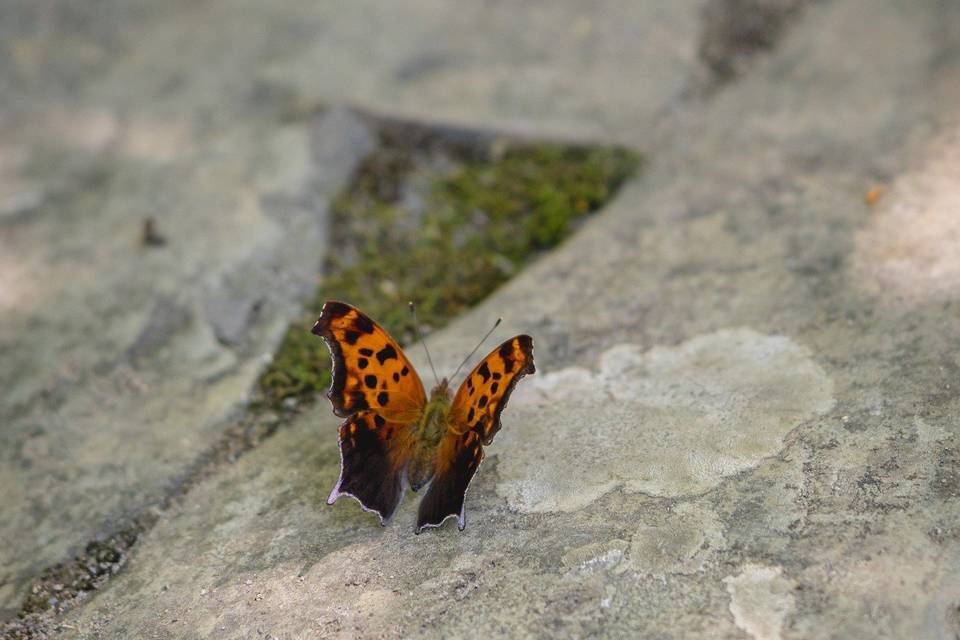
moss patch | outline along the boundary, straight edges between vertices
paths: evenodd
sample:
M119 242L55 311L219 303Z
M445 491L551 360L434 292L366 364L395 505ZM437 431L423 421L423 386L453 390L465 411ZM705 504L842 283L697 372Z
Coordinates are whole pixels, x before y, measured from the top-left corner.
M275 409L287 402L309 402L330 385L329 357L323 344L309 332L325 299L341 299L362 308L404 344L411 336L406 301L416 300L424 332L439 328L462 311L476 304L531 260L569 236L587 215L601 207L639 166L639 157L623 148L536 144L512 147L498 152L495 139L479 145L473 140L468 153L461 144L424 144L422 137L413 140L384 136L383 145L365 162L351 186L336 200L331 219L332 251L313 300L305 314L289 328L277 353L260 380L261 403Z

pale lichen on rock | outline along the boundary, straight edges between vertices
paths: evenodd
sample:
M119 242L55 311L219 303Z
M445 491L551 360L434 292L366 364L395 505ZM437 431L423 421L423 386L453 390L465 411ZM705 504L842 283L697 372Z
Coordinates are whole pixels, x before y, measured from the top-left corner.
M693 574L702 571L712 554L726 547L723 532L723 525L716 514L708 508L695 503L680 503L671 508L657 512L652 521L643 523L638 527L631 540L630 553L631 566L638 572L655 575L678 574Z
M784 436L793 428L828 411L833 405L833 383L805 348L786 337L764 335L742 327L699 336L674 347L658 347L645 352L639 345L620 344L603 352L596 373L578 366L544 374L516 391L509 416L510 427L501 434L502 449L512 451L500 461L498 490L514 509L527 512L574 511L615 488L662 497L678 497L703 493L727 477L753 467L782 448ZM556 424L568 424L565 437L557 437Z
M792 582L782 576L782 568L747 564L737 576L729 576L723 580L731 599L730 610L737 626L756 640L780 640L785 619L795 607L795 600L791 592L793 588Z

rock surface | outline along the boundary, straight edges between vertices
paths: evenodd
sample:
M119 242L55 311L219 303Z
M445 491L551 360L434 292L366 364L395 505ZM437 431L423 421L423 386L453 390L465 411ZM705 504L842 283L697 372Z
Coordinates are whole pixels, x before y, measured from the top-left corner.
M273 91L310 102L352 98L373 106L470 122L611 136L644 150L651 163L615 202L566 243L429 342L439 369L450 370L496 315L505 316L502 336L521 329L535 335L538 374L519 385L498 437L467 496L467 526L412 535L415 501L407 499L386 529L351 501L322 504L337 475L336 421L323 403L187 495L142 541L125 571L65 619L65 635L81 637L461 637L494 636L714 638L952 637L960 633L960 263L957 216L950 213L960 175L960 10L951 3L921 0L906 10L895 0L832 0L803 10L774 47L723 88L697 95L701 3L605 3L584 16L570 3L497 4L483 13L472 3L351 4L339 11L293 6L284 20L262 7L210 2L202 10L225 26L211 41L222 44L256 16L267 29L291 26L291 42L258 71ZM264 254L262 234L243 226L226 235L207 289L152 291L108 326L101 320L136 291L137 273L114 273L103 308L93 301L111 252L71 264L68 239L112 235L121 210L71 198L68 206L88 209L44 223L21 212L4 214L21 253L0 253L7 282L35 282L3 293L32 311L5 321L2 336L27 336L23 347L7 347L27 375L4 393L59 428L20 432L3 480L57 502L75 477L52 478L38 491L22 461L108 470L80 490L105 492L126 479L133 493L169 472L198 439L197 426L243 396L243 367L254 367L231 342L237 327L204 323L203 291L229 290L231 266ZM89 345L75 347L99 320L101 350L169 360L143 369L164 394L122 395L117 367L99 373ZM226 136L183 152L177 127L153 121L166 145L132 141L118 148L161 150L168 163L204 167L241 144ZM191 420L183 446L141 444L142 432L99 431L106 414L124 423L155 405L168 422ZM70 544L64 531L92 507L81 499L63 525L50 525L52 509L23 493L11 503L32 506L13 519L16 535L39 522L60 534L17 553L55 555ZM199 50L179 23L158 17L142 22L146 53L101 90L143 66L177 35ZM88 374L62 383L56 405L31 400L59 369L49 362L73 347ZM198 172L175 173L180 191L211 202L238 193ZM232 129L253 158L250 139L278 140L275 125ZM87 146L112 137L109 117L81 127ZM197 369L210 380L204 403L189 394L196 384L170 375ZM254 200L219 210L265 226ZM124 183L142 206L152 181L134 176ZM166 455L137 468L123 446ZM28 251L53 233L66 237L43 258ZM166 226L170 242L204 223ZM170 272L184 278L208 264L198 259ZM166 347L152 335L185 335L183 347ZM310 166L307 151L287 168L296 176ZM69 438L98 440L85 455ZM198 90L198 104L216 104L216 95ZM263 175L259 163L231 176ZM77 300L43 287L69 286ZM74 307L83 313L76 323L61 320ZM88 526L97 522L115 506L91 513ZM50 319L27 331L29 315ZM240 295L231 310L250 313ZM241 62L263 40L238 51ZM7 576L0 595L14 601ZM12 419L32 424L25 409Z
M374 147L373 133L345 109L333 109L311 120L280 127L277 117L257 117L255 105L247 104L248 118L204 129L195 104L178 104L179 116L162 118L133 109L125 113L106 88L100 105L73 110L50 107L37 122L13 105L1 116L0 166L9 165L9 175L0 174L0 339L2 397L0 443L0 508L6 516L0 520L0 615L17 610L28 581L96 536L109 532L121 518L158 500L188 464L215 441L241 405L261 366L316 280L324 244L327 202L344 186L362 157ZM124 79L139 72L121 66L115 73Z
M505 456L498 469L501 480L497 488L512 509L530 513L580 510L613 489L662 497L682 497L700 494L729 477L751 468L783 449L784 438L794 427L828 412L834 404L832 382L805 350L783 337L764 336L747 329L721 331L696 337L675 347L656 348L645 354L637 345L615 345L600 355L598 373L574 366L543 374L517 391L510 408L517 427L499 437L503 449L536 452L535 465L528 456ZM560 438L542 424L565 424L576 438Z

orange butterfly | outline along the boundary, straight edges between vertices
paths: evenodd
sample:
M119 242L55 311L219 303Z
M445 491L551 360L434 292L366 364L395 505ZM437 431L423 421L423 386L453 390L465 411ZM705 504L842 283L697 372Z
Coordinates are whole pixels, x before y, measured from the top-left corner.
M327 301L312 332L325 340L333 360L332 386L327 393L336 415L347 418L339 428L341 470L339 479L327 501L332 505L342 494L358 499L363 509L377 513L383 526L390 520L408 485L415 491L431 483L418 508L417 533L428 527L439 527L448 517L457 516L460 531L465 527L464 502L466 490L484 456L482 445L489 445L500 428L500 415L515 384L526 374L535 372L530 335L516 335L492 351L467 377L454 396L446 377L432 390L428 400L421 380L395 340L365 314L343 302Z

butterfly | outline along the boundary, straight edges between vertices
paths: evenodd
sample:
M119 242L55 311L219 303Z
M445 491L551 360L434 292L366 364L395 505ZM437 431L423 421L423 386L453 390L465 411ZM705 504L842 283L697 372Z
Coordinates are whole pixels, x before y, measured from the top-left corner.
M427 397L419 376L396 341L387 332L357 308L339 301L326 301L312 332L325 340L333 361L332 383L327 395L337 416L346 418L339 428L340 476L326 503L332 504L344 494L357 499L364 510L376 513L384 526L389 522L408 486L416 491L430 484L418 507L416 532L442 525L449 517L456 517L459 530L465 529L465 493L484 456L483 445L489 445L500 428L500 416L515 385L524 375L535 373L532 337L523 334L510 338L485 357L467 376L454 395L447 378L440 380Z

